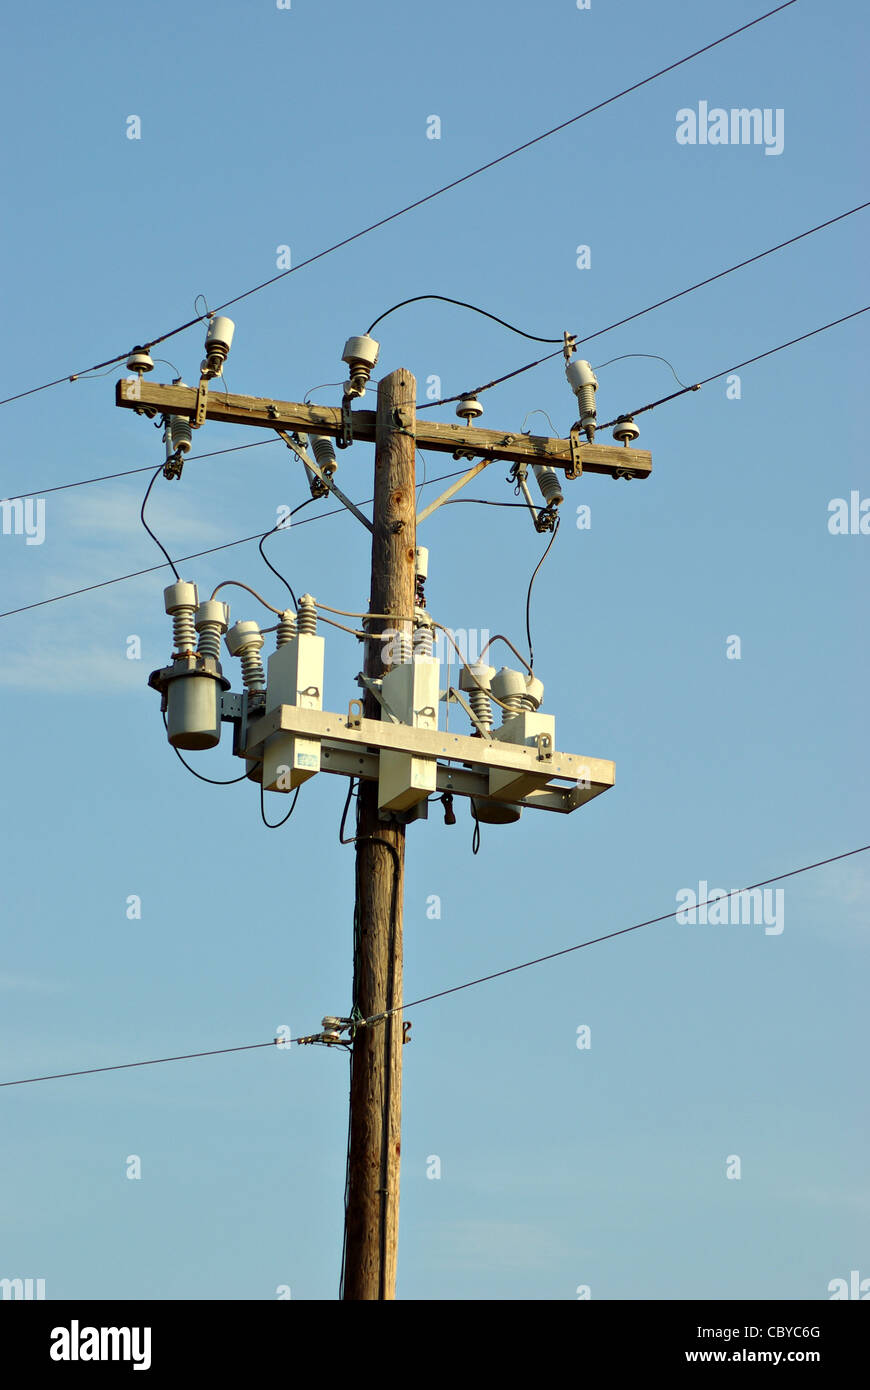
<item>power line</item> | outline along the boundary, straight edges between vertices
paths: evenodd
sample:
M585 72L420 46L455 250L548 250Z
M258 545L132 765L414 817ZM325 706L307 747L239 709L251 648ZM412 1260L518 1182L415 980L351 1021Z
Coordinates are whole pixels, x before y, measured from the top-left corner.
M569 954L584 948L670 919L685 909L675 908L670 912L492 973L405 1003L363 1021L364 1026L381 1021L388 1015L406 1011L411 1008ZM0 1082L0 1087L6 1087L143 1066L217 1055L301 1042L301 1038L288 1039L275 1039L265 1042L134 1062ZM696 909L726 900L730 897L775 883L870 850L869 844L800 867L769 878L744 888L695 904ZM353 782L351 778L351 787L345 807L345 817L349 805Z
M676 908L670 912L571 946L499 971L397 1006L393 1012L405 1011L413 1007L509 974L514 973L577 951L584 948L637 930L643 927L669 920L684 909ZM775 876L744 888L695 904L697 908L724 901L729 898L838 861L870 850L870 844L830 857ZM378 1020L386 1015L379 1015L366 1020L366 1025Z
M702 387L712 381L763 359L870 311L868 305L714 374L689 387L629 412L636 416ZM76 596L166 568L166 564L149 567L43 600L0 613L0 619ZM259 533L179 558L178 564L259 539L263 533ZM344 513L344 507L334 509L297 523L297 527ZM462 469L428 481L426 486L461 475ZM615 424L618 417L596 427L603 430ZM508 375L517 375L539 363L533 363ZM361 505L367 505L374 499L369 499ZM480 387L476 393L488 388ZM493 381L490 386L499 384Z
M577 346L587 343L645 315L772 254L869 207L870 200L846 211L717 273L619 320L608 326L576 341ZM150 471L150 465L144 467L72 482L17 494L18 499L46 495L53 492ZM196 455L192 454L186 456L185 463L206 458L280 442L277 438L268 438L251 443L233 446ZM561 355L561 350L548 355L476 389L478 393L499 384L534 367ZM444 296L426 295L413 297L392 308L398 308L421 299L433 298L471 308L476 307ZM459 400L464 392L455 396L419 403L416 410L426 409ZM508 327L512 326L480 309L475 310ZM652 354L632 354L639 356L652 356ZM370 330L381 320L375 320ZM335 386L342 383L328 383Z
M689 387L629 412L636 416L702 387L712 381L763 359L870 311L868 305L714 374ZM164 564L149 567L43 600L0 613L0 619L99 589L169 567ZM258 532L246 537L182 557L177 562L181 563L260 539L263 533ZM343 506L296 523L298 527L341 514L345 511ZM430 480L425 486L460 476L464 470L458 470ZM616 423L616 418L598 426L599 430L608 428ZM508 375L517 375L530 367L524 367ZM368 500L360 505L368 505L373 499ZM480 387L477 393L488 388Z
M870 310L870 304L862 308L757 355L707 377L697 383L644 406L628 412L633 417L651 410L662 404L678 398L688 393L699 390L702 386L765 358L797 343L801 342L864 313ZM614 419L598 426L598 429L606 429L617 423L617 416Z
M699 289L735 272L842 220L870 207L870 200L846 211L700 281L680 291L670 295L591 334L575 340L575 347L587 343ZM561 355L561 349L544 356L476 388L470 392L463 392L438 400L418 403L417 410L427 409L456 401L469 394L477 395Z
M482 165L319 252L219 305L213 312L217 313L329 255L474 178L639 89L766 20L794 4L797 0L785 0L776 7L629 86L619 92ZM83 371L65 374L61 377L0 400L0 406L26 397L120 362L128 357L130 348ZM205 320L207 315L201 314L162 335L147 340L141 346L149 348L157 345Z
M33 489L30 493L21 493L7 500L24 500L29 497L45 496L50 493L96 483L125 477L152 471L154 464L142 467L75 481L46 488ZM185 463L229 453L282 442L275 437L203 453L197 455L189 454L185 456Z
M5 1087L51 1080L118 1070L202 1057L276 1046L279 1042L278 1038L267 1042L211 1050L189 1054L183 1054L128 1063L27 1078L12 1081L0 1082L0 1087ZM282 1040L282 1042L299 1041L296 1039Z
M89 592L169 567L167 564L159 564L97 583L75 590L0 613L0 619ZM261 539L263 533L259 531L251 535L178 558L178 564ZM303 520L297 523L293 529L335 516L347 514L346 509L342 506ZM462 475L466 470L458 470L432 479L424 486L431 486L438 482L448 480ZM361 506L369 505L374 499L367 499Z

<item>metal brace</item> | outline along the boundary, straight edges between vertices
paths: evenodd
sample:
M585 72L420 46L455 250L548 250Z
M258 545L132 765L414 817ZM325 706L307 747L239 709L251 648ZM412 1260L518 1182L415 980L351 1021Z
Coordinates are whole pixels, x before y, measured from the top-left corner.
M373 525L358 508L343 492L334 481L323 473L319 466L307 453L298 438L275 426L276 432L285 443L301 460L310 478L317 481L324 489L323 495L334 494L350 512L372 533ZM307 441L307 435L303 436Z
M407 408L403 407L394 407L393 414L393 421L396 428L394 432L405 435L411 438L416 438L415 431L408 428L410 421Z
M341 409L341 430L336 439L336 443L339 448L343 449L351 446L353 442L353 424L351 406L352 397L343 394Z
M206 414L209 384L209 378L206 376L201 376L198 388L194 415L191 420L191 428L200 428L206 419Z
M568 439L571 456L571 468L565 471L566 478L571 479L579 478L583 473L582 456L582 443L579 430L576 426L569 433Z
M351 729L360 730L363 713L363 706L362 701L355 699L349 702L347 721L347 728Z
M465 711L480 734L482 738L489 742L492 742L492 736L488 729L480 722L469 704L464 698L461 692L454 687L450 687L448 694L451 700L460 704Z
M379 683L360 672L356 679L358 684L366 689L374 696L381 708L389 717L393 723L399 724L403 722L391 707L384 697ZM355 701L350 703L360 703Z

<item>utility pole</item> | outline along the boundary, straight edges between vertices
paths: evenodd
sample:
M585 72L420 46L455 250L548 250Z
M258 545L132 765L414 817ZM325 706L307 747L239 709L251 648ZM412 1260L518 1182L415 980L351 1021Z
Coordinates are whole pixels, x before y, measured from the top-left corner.
M300 1043L339 1044L343 1030L352 1038L349 1154L342 1298L379 1301L395 1299L399 1199L402 1047L402 930L405 824L424 815L432 793L471 799L475 817L501 825L518 819L523 808L570 814L615 783L610 760L557 751L554 716L540 710L544 687L534 673L461 661L459 685L440 692L440 659L430 656L433 627L423 609L424 555L416 547L416 528L496 460L508 463L538 532L554 530L563 496L557 473L576 480L585 473L626 479L650 476L652 455L632 447L639 431L630 416L620 416L612 433L617 445L594 444L596 379L589 363L573 358L574 342L565 334L566 377L580 405L580 419L564 439L473 427L483 408L472 394L459 399L458 425L415 416L416 378L403 368L379 382L376 412L351 409L353 398L362 395L379 346L367 336L349 339L342 359L352 370L340 408L208 391L232 343L233 323L218 316L209 327L199 387L153 384L142 378L154 365L146 348L134 349L127 364L134 376L117 382L116 405L147 416L162 415L167 454L163 476L180 480L192 432L208 420L273 430L303 463L313 496L332 495L372 533L371 575L364 670L356 679L366 693L343 710L323 708L323 649L315 646L316 601L306 595L305 616L282 613L267 678L259 661L264 639L256 622L240 622L228 633L229 609L214 596L200 604L195 584L180 580L164 592L174 630L172 663L150 675L148 684L160 692L170 741L176 749L216 747L222 721L233 724L233 749L265 791L286 793L319 772L348 777L357 782L353 1005L350 1019L325 1016L323 1033L295 1039ZM356 441L375 443L374 509L371 522L336 483L332 439L345 448ZM469 461L467 470L417 514L414 460L417 446ZM222 632L231 654L241 657L244 694L233 693L218 660ZM459 703L472 722L472 734L439 728L440 701ZM531 468L547 505L535 507L526 479ZM416 628L431 642L414 658ZM492 701L500 709L501 725L494 727Z
M346 1300L394 1300L395 1293L399 1200L402 1048L403 1032L400 1014L389 1013L378 1025L357 1029L353 1044L350 1101L350 1144L344 1294ZM416 531L415 438L416 378L401 368L379 382L377 407L370 613L408 616L414 612ZM360 782L358 810L354 980L354 1006L364 1019L395 1008L402 1000L402 933L405 825L384 822L379 815L377 782ZM384 670L380 631L410 631L410 623L372 618L364 671L371 680L380 679ZM379 720L381 711L371 691L365 692L364 717Z

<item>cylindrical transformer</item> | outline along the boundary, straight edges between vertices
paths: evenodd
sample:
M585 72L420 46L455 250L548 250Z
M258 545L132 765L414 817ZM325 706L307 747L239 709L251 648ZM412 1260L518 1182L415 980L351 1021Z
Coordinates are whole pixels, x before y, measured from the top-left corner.
M220 713L222 688L228 688L229 682L222 680L218 674L193 669L190 673L180 673L168 682L166 694L167 700L167 728L169 741L176 749L199 750L217 746L220 740L221 726Z

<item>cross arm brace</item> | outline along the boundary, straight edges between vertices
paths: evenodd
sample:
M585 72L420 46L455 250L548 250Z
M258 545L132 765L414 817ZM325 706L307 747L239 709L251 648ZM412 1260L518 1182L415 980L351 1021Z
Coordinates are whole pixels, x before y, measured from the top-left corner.
M502 459L512 462L545 463L575 476L578 457L584 472L619 477L647 478L653 466L650 452L617 446L575 443L573 454L571 440L455 425L417 416L415 434L418 447L438 452L465 451L485 460ZM340 437L343 428L340 408L221 393L209 393L206 406L206 417L217 422L251 425L270 430L281 429ZM119 380L116 386L116 406L131 409L150 407L163 413L194 417L198 393L193 388L163 385L132 377ZM373 443L376 438L376 412L360 410L353 413L354 439Z

